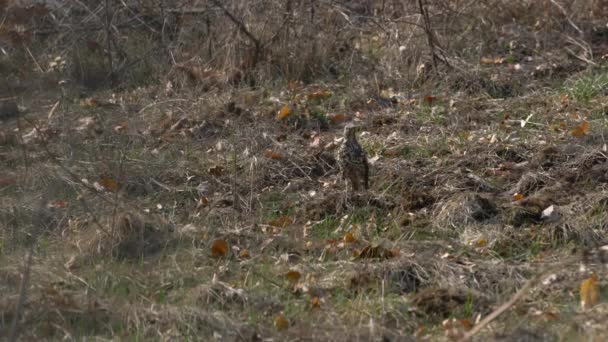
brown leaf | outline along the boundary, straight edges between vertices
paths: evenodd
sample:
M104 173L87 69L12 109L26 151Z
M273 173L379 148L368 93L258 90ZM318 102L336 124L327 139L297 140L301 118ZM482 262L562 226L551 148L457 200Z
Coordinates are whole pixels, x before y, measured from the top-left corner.
M247 249L243 249L239 251L239 259L248 259L252 256L250 256L250 252Z
M283 155L277 152L267 149L266 151L265 149L264 156L267 158L275 160L280 160L284 158Z
M289 270L286 274L285 276L288 281L292 283L296 283L300 280L301 276L301 273L297 271L293 270Z
M274 317L273 323L276 329L279 330L284 330L288 328L289 327L289 323L288 320L282 315L280 314Z
M331 92L326 90L327 91L316 91L308 94L307 96L309 100L318 99L323 99L328 98L332 96L332 94Z
M579 124L580 125L575 126L573 130L571 131L571 135L575 137L581 137L587 134L589 129L589 123L586 121L584 121Z
M106 177L101 177L99 181L97 182L104 188L108 191L115 191L117 187L117 182L114 180L110 178Z
M67 207L67 203L64 201L59 199L51 201L47 204L47 208L58 209L62 209Z
M213 166L208 169L208 172L210 175L218 177L223 175L224 173L224 169L222 166L218 165L214 166Z
M215 258L220 258L226 256L227 253L229 248L228 245L226 241L221 239L218 239L213 241L211 248L211 256Z
M280 109L275 118L276 121L279 121L283 119L288 116L291 112L289 105L285 105Z
M336 124L342 122L346 119L346 115L341 113L338 113L327 116L332 124Z
M97 107L101 104L99 102L96 98L90 97L89 97L81 100L80 101L80 105L83 107L88 107L92 108Z
M425 95L423 99L423 103L428 104L426 105L430 105L432 104L436 101L436 97L429 95Z
M512 201L519 201L523 199L524 199L524 195L523 195L519 193L514 193L512 197Z
M357 241L351 232L347 232L344 236L343 240L347 243L353 243Z
M293 221L291 217L285 215L274 219L268 222L268 225L275 227L282 228L284 228L290 225Z
M391 250L387 248L382 244L368 244L356 255L356 259L371 258L388 259L398 255L399 253L398 249Z
M113 128L116 133L118 133L126 131L128 128L128 123L126 122L124 122L117 125Z
M317 309L320 308L320 302L319 298L315 296L316 297L312 297L310 301L311 306L313 309Z
M597 304L599 299L599 292L598 277L594 272L589 278L581 282L580 288L580 292L581 308L585 310L590 308Z

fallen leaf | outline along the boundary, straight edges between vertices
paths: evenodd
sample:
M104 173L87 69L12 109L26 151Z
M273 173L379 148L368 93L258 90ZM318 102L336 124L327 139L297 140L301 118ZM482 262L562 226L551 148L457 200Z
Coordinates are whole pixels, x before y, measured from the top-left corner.
M581 308L585 310L590 308L597 304L599 299L599 292L598 277L594 272L589 278L581 282L580 288L580 292Z
M523 195L519 193L514 193L512 197L512 201L519 201L523 199L524 199L524 195Z
M308 94L307 96L309 100L316 99L323 99L328 98L332 96L332 94L331 92L326 90L327 91L316 91Z
M388 259L398 255L399 251L395 249L391 250L387 248L381 243L376 244L369 244L364 247L360 252L356 254L356 259L371 258Z
M218 177L223 175L224 173L224 169L222 166L218 165L217 166L213 166L211 167L207 170L210 175Z
M291 217L284 215L286 216L281 216L272 220L268 222L268 225L273 226L273 227L284 228L290 225L293 221Z
M124 131L128 129L128 123L126 122L124 122L117 125L113 128L116 133L119 133Z
M319 298L315 296L316 297L312 297L310 301L311 306L313 309L317 309L320 308L320 302Z
M117 187L117 182L114 180L110 178L106 177L101 177L99 181L98 182L100 185L108 191L115 191Z
M248 250L247 249L243 249L239 251L239 259L248 259L250 258L250 254Z
M280 109L275 118L276 121L279 121L283 119L288 116L291 112L291 111L288 105L285 105Z
M67 207L67 203L64 201L59 199L51 201L47 204L47 208L56 209L62 209Z
M283 155L277 152L275 152L269 149L267 149L266 151L265 149L264 156L267 158L275 160L279 160L283 159Z
M332 114L328 116L329 119L332 124L337 124L346 120L346 115L341 113L335 113L337 114Z
M215 258L217 258L224 257L229 249L226 241L221 239L218 239L213 241L211 248L211 256Z
M347 243L352 243L356 242L356 240L351 232L347 232L344 236L343 240Z
M293 270L289 270L286 274L285 276L288 281L292 283L297 283L301 277L301 273L297 271Z
M423 101L424 103L429 105L433 104L434 101L435 103L436 97L428 95L426 95L425 97L424 95Z
M96 99L92 97L88 97L81 100L80 101L80 105L83 107L95 107L99 106L99 101Z
M586 121L584 121L579 124L580 125L575 126L571 132L571 135L575 137L581 137L587 134L589 129L589 123Z
M273 323L276 329L279 330L284 330L288 328L289 324L288 320L282 315L280 314L274 317Z

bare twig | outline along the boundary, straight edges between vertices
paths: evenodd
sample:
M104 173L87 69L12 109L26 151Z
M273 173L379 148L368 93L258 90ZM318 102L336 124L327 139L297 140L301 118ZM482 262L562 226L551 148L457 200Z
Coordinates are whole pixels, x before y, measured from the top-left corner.
M464 342L469 340L486 326L511 307L519 300L524 297L530 289L537 285L541 281L546 278L547 275L558 271L562 269L567 265L579 259L578 258L570 257L558 263L548 270L538 273L532 278L506 302L499 307L477 324L460 339L459 342Z

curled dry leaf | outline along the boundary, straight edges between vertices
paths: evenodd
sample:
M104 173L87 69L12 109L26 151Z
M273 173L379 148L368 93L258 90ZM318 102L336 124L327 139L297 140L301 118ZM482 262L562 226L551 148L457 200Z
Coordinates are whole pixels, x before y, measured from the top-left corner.
M345 243L353 243L357 241L351 232L347 232L344 236L343 240L344 240Z
M106 190L111 192L116 190L117 186L117 182L114 180L110 178L106 177L101 177L98 183Z
M229 248L227 243L226 241L221 239L218 239L213 241L211 248L211 256L215 258L220 258L226 256L227 252Z
M346 115L341 113L337 113L335 114L329 115L329 119L332 124L337 124L342 122L346 120Z
M425 95L423 99L423 103L429 105L433 104L436 100L436 97L429 95Z
M400 255L399 251L396 249L388 249L385 245L380 243L381 244L369 244L364 247L361 251L356 254L356 259L368 259L372 258L383 259L387 259Z
M581 282L580 291L581 309L585 310L590 308L597 304L599 299L599 292L598 277L594 272L590 277L585 280Z
M210 175L218 177L223 175L224 173L224 169L222 166L218 165L216 166L211 167L207 170Z
M279 121L283 119L288 116L291 112L289 105L285 105L280 109L275 117L275 121Z
M297 271L293 270L289 270L286 274L285 276L288 281L292 283L296 283L300 280L301 276L301 273Z
M280 314L274 317L273 323L276 329L279 330L284 330L288 328L289 324L288 320L282 315Z
M247 249L243 249L239 251L239 259L248 259L252 256L250 256L250 252Z
M525 198L524 197L522 194L518 193L514 193L512 197L512 201L519 201Z
M83 107L95 107L99 106L100 103L99 102L96 98L90 97L80 100L80 105Z
M319 298L315 296L316 297L312 297L310 301L311 306L313 309L317 309L320 308L320 302Z
M267 149L266 151L265 149L264 156L267 158L275 160L280 160L284 158L283 155L277 152Z
M120 133L126 131L128 128L128 124L127 122L123 122L117 125L113 128L116 133Z
M587 134L589 130L589 123L586 121L584 121L579 124L580 125L575 126L571 132L571 135L575 137L581 137Z
M332 94L331 92L326 90L327 91L316 91L308 94L307 96L309 100L318 99L324 99L328 98L332 96Z

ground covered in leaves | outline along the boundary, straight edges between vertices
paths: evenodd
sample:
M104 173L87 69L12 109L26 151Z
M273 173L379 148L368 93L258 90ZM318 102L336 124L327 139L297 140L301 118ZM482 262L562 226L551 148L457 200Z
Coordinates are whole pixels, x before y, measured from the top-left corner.
M137 339L405 341L419 339L460 339L528 283L524 295L473 337L478 339L503 341L602 340L608 337L608 298L602 247L608 228L608 151L606 139L608 69L569 58L555 60L536 56L508 61L500 58L483 59L473 73L456 68L438 77L429 76L424 87L409 92L388 88L378 91L373 81L356 78L312 83L288 82L266 87L226 89L221 87L172 89L164 84L116 92L99 91L82 94L66 89L31 86L19 116L2 120L0 139L0 324L8 328L16 315L21 338L99 338ZM372 166L370 190L350 195L338 174L334 155L345 123L356 122L363 128L359 138Z

